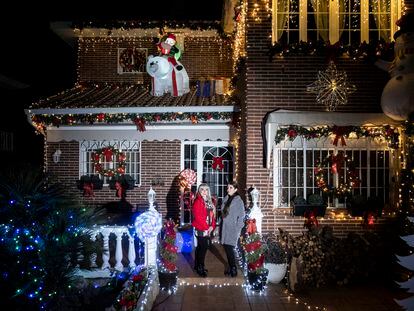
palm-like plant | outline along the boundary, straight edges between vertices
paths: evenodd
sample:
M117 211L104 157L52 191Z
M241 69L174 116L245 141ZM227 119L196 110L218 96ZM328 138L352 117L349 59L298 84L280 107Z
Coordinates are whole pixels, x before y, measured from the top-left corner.
M53 183L38 170L25 169L0 175L0 267L1 279L0 290L3 300L15 309L22 309L31 306L50 309L58 308L59 300L64 299L66 293L73 285L75 272L79 267L90 268L90 256L98 251L99 246L91 240L91 231L87 229L96 222L96 216L101 214L94 209L82 207L78 204L64 196L62 189L58 185Z

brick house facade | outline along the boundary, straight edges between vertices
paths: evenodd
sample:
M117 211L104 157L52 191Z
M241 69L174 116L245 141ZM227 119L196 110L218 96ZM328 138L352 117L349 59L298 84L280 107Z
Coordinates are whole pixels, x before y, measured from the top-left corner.
M263 232L273 231L279 227L287 230L294 234L300 234L303 230L304 217L292 217L289 208L274 206L274 169L265 168L263 159L266 155L263 150L264 142L262 126L268 113L277 109L286 109L296 111L324 111L325 107L316 102L315 95L305 91L306 87L314 81L319 70L323 70L328 65L324 56L305 56L273 57L269 61L269 47L272 43L272 19L266 6L271 7L271 0L258 3L253 0L246 0L245 62L238 72L238 97L241 116L238 151L234 158L238 169L236 173L244 197L249 186L255 186L262 192ZM135 136L129 127L127 137L136 137L141 142L141 179L139 185L127 193L127 200L134 204L146 201L146 194L155 176L160 181L155 187L161 212L165 215L178 204L178 187L173 180L184 166L183 150L185 141L225 141L232 147L234 137L229 126L209 139L210 128L200 131L192 136L192 130L187 127L184 133L191 133L190 138L175 138L165 139L159 136L146 139L137 131ZM86 27L83 35L76 35L78 45L78 83L118 87L143 85L147 87L150 81L146 73L131 75L117 73L117 48L148 48L148 54L157 54L152 35L133 36L135 29L127 30L128 36L112 37L107 29L101 29L106 35L88 35ZM43 100L32 107L32 111L38 109L36 114L46 113L51 114L66 107L81 109L92 106L99 109L118 108L123 98L134 98L129 103L134 108L151 107L153 115L161 107L161 111L176 111L172 107L191 107L191 112L214 113L219 111L214 107L234 107L238 105L228 99L214 97L206 102L197 98L194 91L183 99L170 98L152 99L147 94L133 95L127 92L111 101L111 105L102 104L102 98L111 97L116 91L101 92L99 96L93 96L94 89L90 88L79 92L77 89L69 90L68 94ZM48 171L66 185L70 194L93 204L103 204L114 199L114 191L106 188L96 191L94 197L82 199L82 192L76 188L75 181L80 177L80 150L79 145L82 135L74 134L65 134L51 121L46 131L47 135L45 162ZM185 36L182 61L193 83L204 78L219 76L230 78L233 74L233 44L217 35L204 36L202 32ZM350 81L357 86L357 91L349 96L348 104L337 108L337 112L360 113L381 113L380 103L381 91L389 79L388 74L370 63L341 56L336 60L337 67L346 72ZM361 218L348 217L340 218L329 214L320 220L320 224L332 226L337 236L344 236L349 232L359 232L363 230ZM61 162L53 164L52 155L59 148L62 152ZM375 228L379 228L392 219L387 217L376 219ZM94 127L90 126L84 136L94 140ZM78 96L77 106L70 106L71 96ZM226 122L222 121L213 124L223 126ZM158 130L155 124L148 132ZM343 209L331 209L338 214ZM200 106L208 109L199 111ZM65 128L70 132L70 126Z

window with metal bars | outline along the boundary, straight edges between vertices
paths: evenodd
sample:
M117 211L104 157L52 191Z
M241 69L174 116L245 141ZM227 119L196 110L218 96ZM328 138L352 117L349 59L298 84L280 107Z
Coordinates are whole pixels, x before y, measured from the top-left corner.
M298 142L295 143L283 142L275 147L274 152L274 203L276 207L288 207L293 197L299 196L307 198L314 193L322 195L321 190L315 183L316 176L315 167L331 154L336 154L340 151L344 152L353 164L360 182L359 186L352 190L352 195L361 195L365 197L375 197L387 204L390 200L390 181L392 177L392 157L391 152L387 147L380 144L370 143L369 139L359 139L367 142L353 146L345 146L340 148L332 147L315 143L303 141L302 146L298 146ZM336 175L332 173L331 169L328 164L322 168L324 178L328 184L336 187L341 183L345 183L347 178L346 169L346 161ZM329 207L344 207L346 203L345 198L339 198L332 195L328 196Z
M141 177L141 145L139 141L81 141L80 144L79 176L96 174L95 168L92 162L92 155L95 150L111 146L125 153L126 157L125 164L126 162L125 173L131 176L135 181L135 185L140 185ZM118 165L116 157L113 157L113 161L106 162L105 159L102 164L104 169L108 169L116 167ZM110 177L104 177L104 184L108 184Z

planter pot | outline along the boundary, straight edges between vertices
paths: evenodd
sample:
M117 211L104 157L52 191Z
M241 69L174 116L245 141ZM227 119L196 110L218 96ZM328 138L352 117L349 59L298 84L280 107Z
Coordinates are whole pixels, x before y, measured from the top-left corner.
M304 216L306 212L314 211L313 212L317 215L315 216L321 217L325 216L326 209L326 205L313 205L309 204L305 205L298 205L294 204L293 206L293 210L292 212L294 216Z
M178 271L174 272L171 273L158 271L158 272L160 287L163 290L173 290L173 287L176 287Z
M266 285L267 280L267 276L269 272L268 270L265 270L265 272L261 273L248 272L248 280L250 287L251 290L259 291L263 290L265 285Z
M281 264L265 263L264 265L266 269L268 269L269 272L267 278L270 283L276 284L283 280L286 274L287 270L287 264Z

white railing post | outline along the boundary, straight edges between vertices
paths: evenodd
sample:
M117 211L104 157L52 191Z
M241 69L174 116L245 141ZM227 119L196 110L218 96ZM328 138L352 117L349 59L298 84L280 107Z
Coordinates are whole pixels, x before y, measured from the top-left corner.
M253 189L250 193L252 200L253 205L248 215L249 219L255 219L256 221L256 225L258 233L262 234L262 222L263 214L259 205L259 200L260 192L256 189L258 188L253 188Z
M96 252L95 254L94 252L90 257L91 266L92 268L96 268L97 266L96 262L97 256ZM96 243L97 239L98 240L97 236L98 232L94 231L92 233L91 239Z
M122 272L123 268L122 260L123 256L122 247L122 241L123 231L117 228L117 229L114 230L114 232L116 236L116 244L115 263L115 269Z
M133 237L128 234L129 242L128 253L129 267L131 268L135 268L136 266L135 261L136 257L135 248L135 242Z
M102 259L103 257L103 262L102 269L110 268L109 259L109 254L110 256L109 249L109 236L110 232L107 230L105 229L101 231L101 232L103 236L103 254Z

